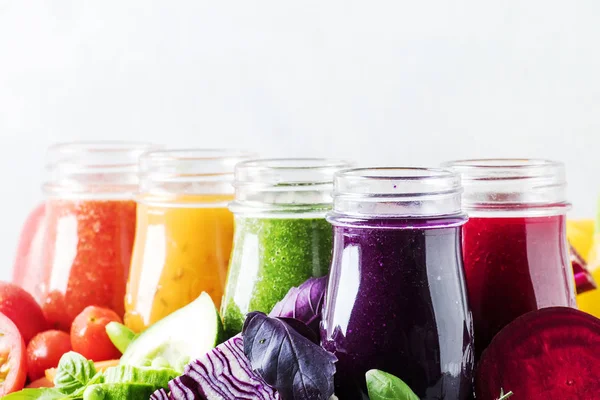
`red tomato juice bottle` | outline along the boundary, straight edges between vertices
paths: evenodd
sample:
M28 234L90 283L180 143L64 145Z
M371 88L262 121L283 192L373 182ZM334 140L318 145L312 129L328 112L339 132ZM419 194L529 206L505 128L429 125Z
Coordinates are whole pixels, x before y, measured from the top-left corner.
M565 171L562 163L544 160L516 159L490 159L457 161L445 164L461 174L464 189L463 206L469 215L469 221L463 226L463 249L465 273L469 298L474 320L476 358L488 346L494 336L505 326L521 315L542 308L554 306L576 307L573 279L566 236L566 213L570 206L566 199Z
M138 157L153 147L147 144L138 143L101 142L60 144L51 147L48 152L47 171L50 177L44 186L46 197L46 228L43 255L43 273L40 279L43 296L43 309L49 322L56 328L68 331L73 320L86 306L93 305L112 309L122 317L124 313L124 297L135 232L136 216L136 204L133 199L138 187Z

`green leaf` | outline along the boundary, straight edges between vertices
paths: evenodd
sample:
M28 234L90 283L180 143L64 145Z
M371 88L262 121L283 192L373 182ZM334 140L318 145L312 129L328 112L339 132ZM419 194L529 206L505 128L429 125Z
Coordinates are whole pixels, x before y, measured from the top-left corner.
M25 389L18 392L13 393L6 396L2 397L3 400L55 400L70 399L71 397L66 395L55 389L45 388L41 388L39 389Z
M59 363L56 375L54 380L55 388L63 393L68 394L74 393L79 389L83 388L89 384L94 379L98 379L96 370L93 362L88 360L80 354L71 351L63 355Z
M419 400L419 398L401 379L380 370L371 370L366 373L366 378L369 397L372 400Z

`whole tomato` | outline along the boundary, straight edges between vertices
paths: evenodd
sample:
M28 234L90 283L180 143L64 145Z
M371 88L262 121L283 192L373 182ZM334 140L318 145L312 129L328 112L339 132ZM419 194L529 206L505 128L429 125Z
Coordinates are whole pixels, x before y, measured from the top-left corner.
M100 361L116 359L120 358L121 354L117 348L113 345L106 332L105 327L108 323L114 321L122 323L121 318L112 310L95 306L88 306L77 316L73 322L71 329L71 342L73 351L81 354L88 359L95 361Z
M47 322L40 306L30 294L20 287L14 284L0 281L0 312L10 318L17 327L23 338L26 344L38 333L47 329Z
M45 317L49 324L49 328L61 330L66 332L70 332L72 321L67 312L67 308L63 293L57 290L53 290L47 294L42 307Z
M27 362L28 376L30 381L34 381L40 378L44 377L45 371L48 369L57 367L62 355L71 350L71 343L69 334L56 330L50 330L36 335L29 343L27 347Z

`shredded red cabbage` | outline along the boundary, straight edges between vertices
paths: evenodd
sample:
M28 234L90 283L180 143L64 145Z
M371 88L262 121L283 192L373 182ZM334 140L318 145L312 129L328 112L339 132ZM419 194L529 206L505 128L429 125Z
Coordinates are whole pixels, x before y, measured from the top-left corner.
M153 394L152 400L228 400L235 399L258 400L280 400L279 394L262 380L251 368L250 364L244 353L244 348L242 336L238 335L220 345L204 356L186 366L184 375L173 380L169 384L170 394L166 397L166 392L159 390Z

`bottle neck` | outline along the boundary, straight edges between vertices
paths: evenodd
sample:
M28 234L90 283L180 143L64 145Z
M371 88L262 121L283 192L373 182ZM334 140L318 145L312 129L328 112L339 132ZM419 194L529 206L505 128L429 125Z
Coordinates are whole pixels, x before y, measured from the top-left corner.
M463 207L470 216L512 217L564 215L570 207L566 194L566 188L565 169L563 163L547 160L525 159L481 159L448 162L445 166L452 169L461 175L464 189L463 200Z
M235 164L253 157L252 153L230 150L196 149L198 150L174 150L156 151L145 154L140 160L140 189L136 200L141 203L177 207L226 207L234 196L233 180Z
M138 189L139 178L138 173L138 159L143 153L157 147L151 144L141 143L111 142L104 142L92 143L80 142L54 145L48 149L46 167L47 180L43 187L44 191L49 198L57 198L94 199L105 200L133 199L135 193Z
M460 226L466 219L461 209L461 197L462 189L459 176L451 171L439 169L413 168L369 168L344 171L336 175L334 182L334 207L329 219L333 224L377 227L385 229L410 228L421 229L442 226Z
M230 205L231 210L237 214L267 217L290 218L324 218L326 213L332 209L332 201L333 177L336 172L352 165L345 161L306 158L302 159L267 159L244 162L237 165L235 172L235 201Z

